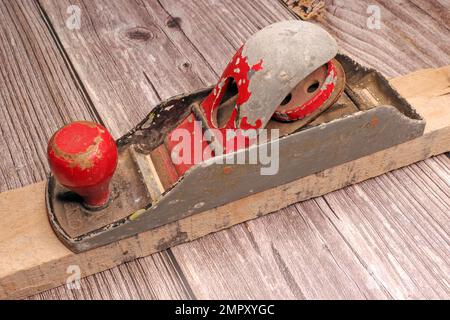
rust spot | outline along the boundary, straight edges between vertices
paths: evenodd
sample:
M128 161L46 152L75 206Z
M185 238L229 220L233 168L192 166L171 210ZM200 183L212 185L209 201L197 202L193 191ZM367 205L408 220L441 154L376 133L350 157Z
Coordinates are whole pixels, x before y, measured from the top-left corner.
M154 38L154 36L152 32L148 29L143 27L137 27L130 29L126 32L126 36L128 39L140 42L144 42L149 41L149 40Z
M230 166L226 166L225 168L224 166L223 172L226 176L227 175L231 173L232 172L232 168Z
M373 127L377 126L379 122L379 119L377 117L373 117L370 122L370 125Z

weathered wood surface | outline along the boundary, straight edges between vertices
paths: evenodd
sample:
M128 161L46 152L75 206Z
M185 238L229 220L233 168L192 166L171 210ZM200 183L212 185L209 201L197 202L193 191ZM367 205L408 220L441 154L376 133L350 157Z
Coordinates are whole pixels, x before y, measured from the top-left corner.
M166 297L237 298L390 297L448 297L448 253L449 159L441 156L374 180L290 207L282 213L265 217L175 248L164 253L135 261L84 280L81 291L59 288L35 297L60 298L162 298ZM20 168L27 168L20 181L0 185L4 190L40 180L45 172L44 140L60 123L48 126L62 107L65 117L73 111L75 117L90 118L97 114L117 137L143 116L160 99L212 83L236 49L251 33L272 22L293 16L277 1L211 1L184 2L177 1L143 2L89 1L77 2L82 10L82 29L70 31L65 26L67 1L41 1L42 17L34 2L8 3L2 6L2 15L18 12L23 17L1 25L13 35L16 28L32 25L23 41L29 48L48 47L48 51L66 54L71 63L46 53L41 55L42 65L55 67L50 70L35 69L38 63L31 63L33 72L24 72L17 88L5 94L12 102L6 103L7 112L17 111L16 92L32 95L36 90L24 75L48 77L48 82L40 81L38 91L60 86L60 77L74 78L61 92L62 96L79 95L55 103L45 115L39 114L54 93L43 97L40 106L36 97L20 104L24 114L34 112L28 119L22 113L14 131L10 121L1 120L2 138L8 137L8 150L0 155L2 175L21 175ZM449 64L449 32L445 27L448 16L442 15L437 2L433 7L425 1L405 2L401 4L381 3L382 30L368 30L366 24L368 3L335 1L329 4L326 25L334 34L345 51L363 63L376 67L389 77L419 68ZM13 63L9 55L5 57L17 69L34 57L23 53L22 59ZM49 132L35 135L29 132L43 128ZM21 151L41 146L41 153ZM51 36L54 31L61 42L63 50ZM7 81L10 72L3 71L2 81ZM46 30L44 21L47 16L51 26ZM73 64L75 77L67 70ZM14 132L22 130L26 140ZM74 107L69 107L71 99L77 102Z

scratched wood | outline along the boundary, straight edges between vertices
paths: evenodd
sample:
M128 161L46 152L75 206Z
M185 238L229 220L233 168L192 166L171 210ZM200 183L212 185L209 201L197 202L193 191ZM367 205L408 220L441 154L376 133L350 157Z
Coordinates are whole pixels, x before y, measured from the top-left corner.
M79 119L94 120L101 121L95 108L64 53L55 40L55 36L48 27L42 14L34 1L0 1L0 62L0 192L37 182L45 179L48 169L46 157L46 144L52 133L65 123ZM125 298L129 297L162 298L189 298L191 294L183 282L171 253L163 253L141 262L131 262L127 266L97 275L83 281L83 290L68 290L58 296L96 298ZM145 270L146 279L139 282L139 287L130 282L130 278L121 276L125 272L129 274L132 270ZM46 293L45 297L53 297L66 288L62 287L54 292ZM96 287L90 283L99 284Z
M33 298L162 298L166 297L233 298L448 298L449 196L449 159L445 156L440 156L364 183L284 209L280 212L174 248L160 255L143 258L84 280L79 291L62 287L39 295ZM20 21L40 24L48 16L49 26L37 34L56 33L62 44L62 52L70 59L88 102L81 112L92 109L113 132L116 137L133 125L161 99L213 83L233 53L249 35L271 22L294 17L282 4L275 1L198 1L194 2L162 1L129 2L107 1L69 2L82 8L82 29L69 31L65 26L69 1L40 1L44 14L40 16L35 6L24 5L31 16ZM423 1L399 4L374 2L381 7L382 30L367 30L366 23L368 2L333 1L329 6L325 25L337 38L342 49L363 63L377 68L390 77L423 67L449 64L448 47L450 41L439 6L431 6ZM32 167L30 175L46 172ZM43 54L42 59L49 64L53 60ZM8 145L18 143L17 138L11 137ZM36 158L45 164L45 153ZM10 165L1 173L15 169ZM36 46L36 38L28 41ZM49 114L58 109L54 105Z

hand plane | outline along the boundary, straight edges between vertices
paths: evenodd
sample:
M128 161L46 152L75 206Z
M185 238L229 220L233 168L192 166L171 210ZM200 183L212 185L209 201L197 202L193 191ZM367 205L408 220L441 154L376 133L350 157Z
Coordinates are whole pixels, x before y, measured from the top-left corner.
M144 120L117 141L113 140L104 126L89 122L74 122L58 130L49 141L48 156L52 173L48 179L46 191L47 212L51 226L58 237L68 248L77 253L112 243L296 180L377 152L422 136L426 122L378 71L363 67L345 55L339 54L336 42L324 29L312 23L301 21L284 21L269 26L252 35L232 58L216 85L196 92L174 97L157 105Z

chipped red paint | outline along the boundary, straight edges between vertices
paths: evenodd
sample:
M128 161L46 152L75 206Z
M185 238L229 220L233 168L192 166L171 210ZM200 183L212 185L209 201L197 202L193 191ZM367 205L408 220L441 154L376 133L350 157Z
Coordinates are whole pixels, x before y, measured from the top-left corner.
M273 116L274 119L285 122L290 121L294 121L302 119L318 109L331 95L335 87L337 79L337 74L336 69L332 61L330 61L326 64L328 69L326 79L322 86L315 96L306 102L302 105L292 108L288 110L280 111L276 111Z
M262 59L251 67L248 63L248 57L242 55L243 45L236 53L225 69L217 84L212 91L204 100L201 105L207 121L208 127L212 128L216 128L220 130L224 139L223 144L225 153L234 151L243 147L247 147L250 143L249 139L245 137L246 142L242 145L237 137L243 137L241 130L260 129L262 125L261 119L257 119L254 125L249 123L247 117L243 117L238 125L237 122L238 108L248 101L251 95L249 88L251 77L251 72L257 72L263 69L263 61ZM233 78L238 88L236 106L224 127L218 128L214 118L215 110L219 107L224 94L230 82ZM234 143L235 147L230 150L226 150L227 138L226 130L236 130L235 134Z
M261 128L262 124L262 123L261 119L257 119L257 120L254 126L250 125L247 121L247 117L244 117L241 122L240 128L243 130L257 129Z
M199 122L195 122L195 116L192 114L179 124L177 128L169 134L165 143L178 174L182 175L194 165L206 160L215 155L208 143L203 137L204 129L211 128L215 143L221 144L223 153L225 154L249 147L256 142L257 130L262 128L262 119L256 119L254 124L248 123L248 118L244 117L237 123L238 109L249 100L251 95L249 88L252 73L263 69L263 59L251 66L248 63L248 58L242 55L243 47L241 47L229 62L217 84L206 98L200 103L206 124L206 128L202 128ZM334 89L336 78L336 70L331 60L328 64L327 78L320 90L311 100L301 106L289 110L279 116L291 121L305 117L323 104L329 97ZM236 82L238 90L236 104L229 118L223 127L218 127L216 116L226 90L232 79ZM173 134L178 129L184 129L188 131L191 145L182 143L183 150L191 149L191 155L189 161L176 164L173 157L177 157L178 151L174 148L180 145L180 139L173 139ZM206 159L194 159L194 154L208 154ZM247 136L253 130L254 136ZM179 154L179 158L186 158ZM197 151L198 147L202 152Z
M85 203L90 206L95 207L104 205L109 200L109 183L113 175L117 165L118 154L115 141L104 127L95 123L84 121L78 121L65 126L57 131L49 141L47 153L50 167L55 177L59 182L62 185L83 197Z
M250 83L249 74L250 70L256 72L262 70L262 59L256 64L250 67L248 63L248 58L242 55L243 46L236 53L225 69L217 84L211 93L204 100L201 105L209 122L208 125L212 128L217 128L217 127L213 118L214 112L219 106L225 92L232 78L234 78L238 88L238 97L236 102L237 108L247 102L251 95L248 88ZM235 109L224 128L232 129L236 129L236 122L237 110ZM246 121L244 117L241 122L241 124ZM253 129L259 129L256 125ZM241 128L240 124L237 128Z

